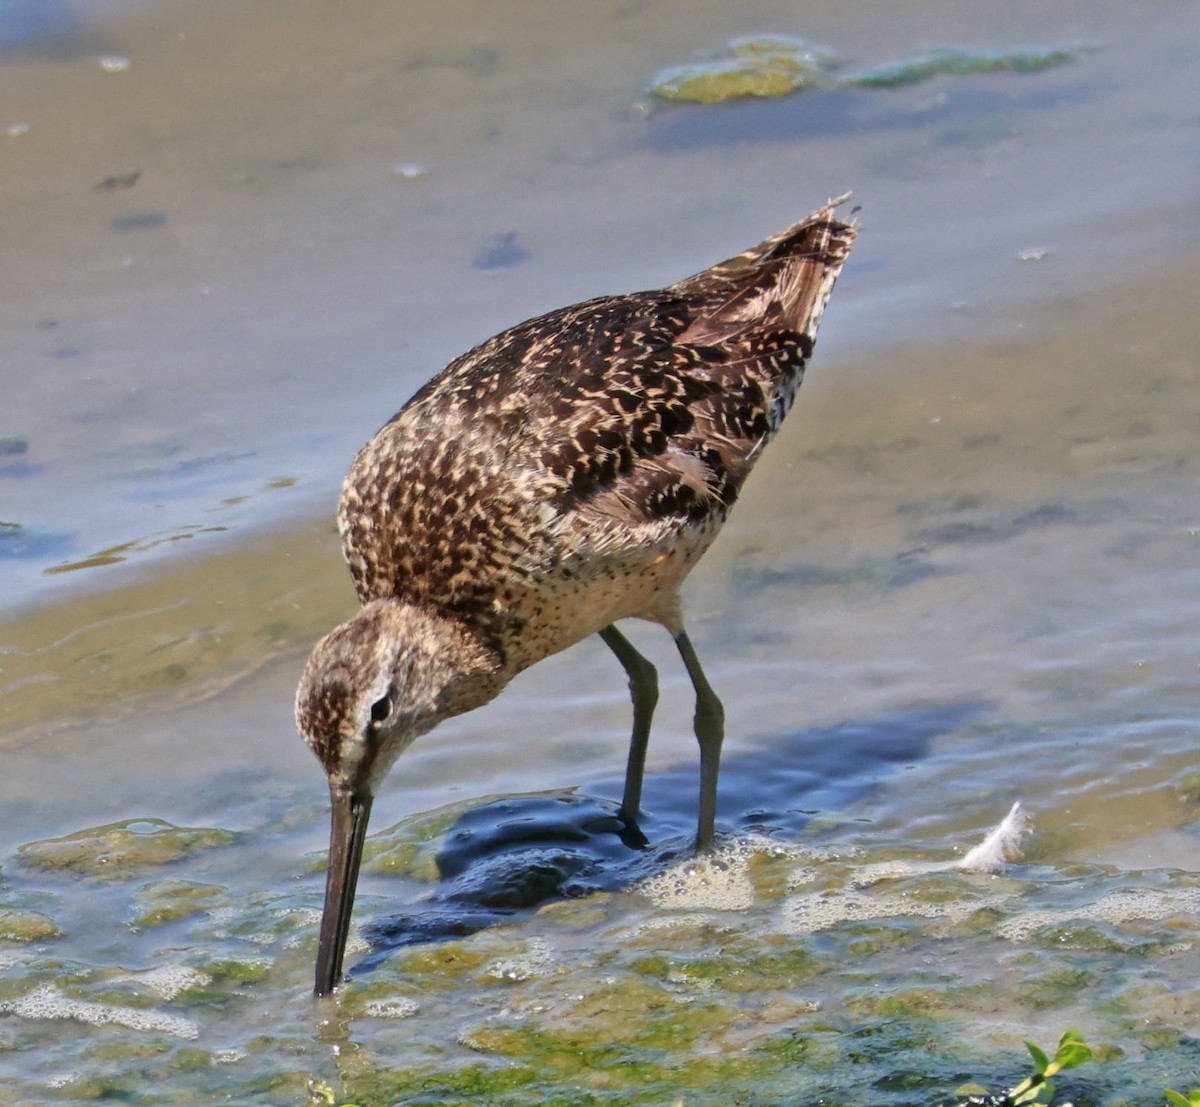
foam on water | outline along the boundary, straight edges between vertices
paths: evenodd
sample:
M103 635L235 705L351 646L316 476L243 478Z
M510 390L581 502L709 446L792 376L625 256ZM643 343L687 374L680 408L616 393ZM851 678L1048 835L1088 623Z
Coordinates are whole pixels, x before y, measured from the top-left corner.
M116 1025L139 1031L155 1031L191 1041L199 1036L199 1026L188 1019L162 1012L145 1009L136 1009L75 999L66 995L53 985L41 985L19 999L0 1004L0 1012L31 1019L50 1019L73 1020L93 1025Z
M954 870L987 873L997 873L1006 863L1018 861L1020 839L1030 831L1030 821L1017 801L1004 818L980 842L957 861L926 861L894 860L863 865L848 876L847 882L852 888L868 887L879 882ZM797 886L802 882L797 880L792 885Z
M948 870L957 866L950 862L930 862L897 859L866 864L848 873L845 879L848 887L855 888L866 888L881 883Z
M1119 924L1133 920L1159 920L1182 914L1193 918L1200 913L1200 887L1188 887L1166 892L1143 890L1111 893L1090 904L1060 909L1037 909L1025 911L999 923L995 933L1014 942L1025 941L1046 927L1085 920Z
M229 937L229 926L234 923L240 916L237 908L230 906L213 908L208 911L208 915L214 936L219 937Z
M783 916L788 929L795 933L809 933L830 928L842 922L864 921L909 916L946 919L953 922L964 920L981 906L980 900L941 901L931 902L904 896L884 897L869 895L848 888L793 896L783 905Z
M784 906L784 916L790 929L801 934L826 929L844 921L863 921L904 916L946 919L955 922L966 919L986 902L996 903L1009 896L994 894L985 896L983 903L978 895L965 896L958 900L926 900L911 895L865 894L862 890L878 884L947 871L995 872L1009 860L1016 860L1020 839L1028 832L1029 822L1019 804L1015 802L1005 818L985 836L982 842L957 861L929 861L898 859L860 865L845 874L843 887L799 894L788 899ZM822 872L805 867L794 873L789 887L794 890L822 876Z
M1012 909L1023 890L1011 881L982 886L976 882L964 886L962 897L926 898L903 886L891 891L886 884L941 873L963 872L993 874L1006 863L1019 860L1019 841L1030 831L1030 821L1017 802L1003 820L958 861L891 860L860 865L840 874L841 884L793 894L783 904L783 916L789 929L800 934L831 928L840 923L902 917L944 919L952 923L963 922L983 907L1002 908L1009 915L991 928L994 935L1013 942L1025 942L1046 928L1071 923L1099 922L1117 925L1136 920L1162 920L1177 916L1193 918L1200 914L1200 887L1189 885L1164 889L1115 890L1088 902L1076 902L1070 906ZM798 868L788 886L793 892L820 879L829 881L830 871Z
M958 861L893 860L858 865L845 874L843 887L792 896L783 907L790 928L798 932L824 929L843 921L911 915L962 920L980 907L979 896L964 897L961 901L926 901L904 894L894 897L865 895L859 890L884 882L949 871L995 872L1009 860L1017 859L1020 840L1029 830L1029 821L1016 802L1003 820ZM830 862L843 863L860 852L782 845L770 839L752 837L737 840L709 856L687 859L642 881L639 887L660 909L744 911L754 904L755 892L750 870L751 860L764 853L796 862L787 886L793 891L828 876Z
M544 938L534 937L529 940L524 954L495 961L485 969L484 974L494 979L515 982L546 975L550 970L555 960L552 948Z
M733 929L733 927L712 926L712 919L710 915L700 912L673 914L669 916L652 916L639 921L633 929L635 933L643 933L659 930L680 930L688 928L709 927L713 932L722 933Z
M687 910L708 909L738 911L746 910L754 903L755 893L748 866L755 855L766 850L777 852L780 847L766 839L748 838L738 840L709 855L683 860L663 871L647 878L638 885L638 890L661 908Z
M420 1005L415 1001L405 997L391 997L371 1000L365 1005L364 1012L367 1017L385 1019L399 1019L412 1017L420 1013Z
M167 965L137 973L129 973L113 978L118 981L132 981L144 986L165 1000L169 1002L189 988L204 987L212 982L211 976L198 970L183 965Z
M217 1064L234 1064L245 1059L248 1055L247 1051L243 1049L235 1047L230 1047L213 1051L212 1056L213 1062Z

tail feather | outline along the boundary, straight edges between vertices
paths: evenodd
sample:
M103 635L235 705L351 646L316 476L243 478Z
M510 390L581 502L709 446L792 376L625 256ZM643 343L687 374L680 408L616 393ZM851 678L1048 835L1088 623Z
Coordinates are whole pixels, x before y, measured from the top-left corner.
M708 302L680 340L698 344L714 343L748 327L775 326L814 339L825 305L857 235L857 223L834 219L834 209L849 200L849 194L832 201L801 221L747 251L673 285L671 290L690 298Z

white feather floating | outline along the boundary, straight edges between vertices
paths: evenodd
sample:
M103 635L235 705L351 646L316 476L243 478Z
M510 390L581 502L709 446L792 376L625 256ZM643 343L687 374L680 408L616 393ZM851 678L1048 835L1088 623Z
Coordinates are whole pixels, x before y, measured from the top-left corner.
M1018 847L1021 839L1029 830L1028 818L1022 810L1019 802L1015 802L1009 812L1001 822L991 830L981 843L970 850L955 866L960 869L981 872L994 872L1002 868L1005 862L1015 860L1019 857Z

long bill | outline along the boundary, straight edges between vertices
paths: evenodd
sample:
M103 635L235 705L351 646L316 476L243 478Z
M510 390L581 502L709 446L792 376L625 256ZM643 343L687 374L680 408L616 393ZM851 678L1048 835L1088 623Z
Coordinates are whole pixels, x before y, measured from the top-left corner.
M342 979L344 957L356 888L373 797L369 794L357 794L344 786L331 785L331 832L325 901L317 956L314 995L327 996Z

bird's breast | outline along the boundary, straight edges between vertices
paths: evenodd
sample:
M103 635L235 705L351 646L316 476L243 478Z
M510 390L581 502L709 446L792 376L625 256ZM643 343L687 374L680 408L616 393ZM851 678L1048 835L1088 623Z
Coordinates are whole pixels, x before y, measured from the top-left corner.
M509 586L497 593L490 611L480 614L496 627L506 670L514 674L622 619L637 618L658 622L675 633L679 628L678 586L717 536L723 519L719 514L683 526L594 529L579 545L563 544L537 573L515 574Z

